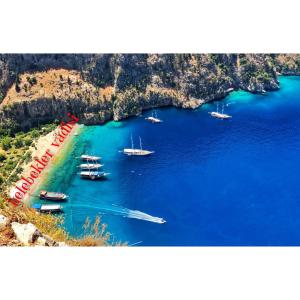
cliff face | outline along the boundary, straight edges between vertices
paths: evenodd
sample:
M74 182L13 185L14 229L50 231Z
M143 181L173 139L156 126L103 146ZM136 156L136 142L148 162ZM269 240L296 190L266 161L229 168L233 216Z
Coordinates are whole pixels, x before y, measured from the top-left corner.
M234 54L88 54L84 55L74 54L40 55L36 54L16 55L5 54L0 56L0 83L1 121L13 123L16 127L27 128L38 123L53 121L62 117L68 112L73 113L79 117L82 123L89 124L98 124L111 119L119 120L128 116L139 114L142 110L154 107L172 105L185 108L194 108L206 102L225 97L232 89L242 89L256 93L278 89L277 72L290 75L300 75L300 55Z

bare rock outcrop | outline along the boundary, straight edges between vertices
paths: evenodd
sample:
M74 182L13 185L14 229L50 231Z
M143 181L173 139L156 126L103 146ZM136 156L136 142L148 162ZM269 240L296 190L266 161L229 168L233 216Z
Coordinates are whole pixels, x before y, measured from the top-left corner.
M63 117L68 111L78 116L82 124L99 124L111 119L118 120L141 113L143 110L155 107L171 105L186 108L195 108L203 103L223 98L232 90L242 89L254 93L261 93L265 91L279 89L277 74L300 75L300 55L293 54L117 54L4 54L0 56L0 109L0 123L5 123L15 130L24 129L47 122L52 122ZM191 99L202 99L197 101Z
M23 224L16 222L11 222L11 227L17 240L24 246L66 246L66 244L64 243L54 241L53 239L39 231L35 225L31 223Z

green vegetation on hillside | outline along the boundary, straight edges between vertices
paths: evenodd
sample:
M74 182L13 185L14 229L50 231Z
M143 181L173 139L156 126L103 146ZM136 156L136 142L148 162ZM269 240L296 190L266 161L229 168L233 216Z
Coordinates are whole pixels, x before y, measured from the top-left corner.
M42 135L45 135L55 129L57 125L55 124L49 124L39 128L34 128L27 132L18 132L14 134L11 128L6 127L6 128L0 127L0 186L1 190L3 190L10 185L18 180L19 180L19 176L22 171L21 165L25 162L28 162L31 156L30 146L34 146L35 141Z

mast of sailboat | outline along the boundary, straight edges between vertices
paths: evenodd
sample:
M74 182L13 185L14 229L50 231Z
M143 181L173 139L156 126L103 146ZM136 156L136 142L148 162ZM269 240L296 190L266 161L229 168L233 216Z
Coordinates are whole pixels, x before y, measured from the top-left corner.
M132 137L132 133L131 136L131 143L132 149L134 149L133 138Z
M218 101L217 103L217 113L218 111Z
M222 106L222 115L224 111L224 103Z
M139 137L140 143L140 148L142 151L142 144L141 137Z

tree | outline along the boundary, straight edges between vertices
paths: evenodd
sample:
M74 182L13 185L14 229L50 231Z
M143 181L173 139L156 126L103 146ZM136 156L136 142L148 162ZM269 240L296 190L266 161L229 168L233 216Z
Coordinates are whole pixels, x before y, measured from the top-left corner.
M38 135L40 135L38 130L34 129L31 131L31 137L36 138L40 136Z

